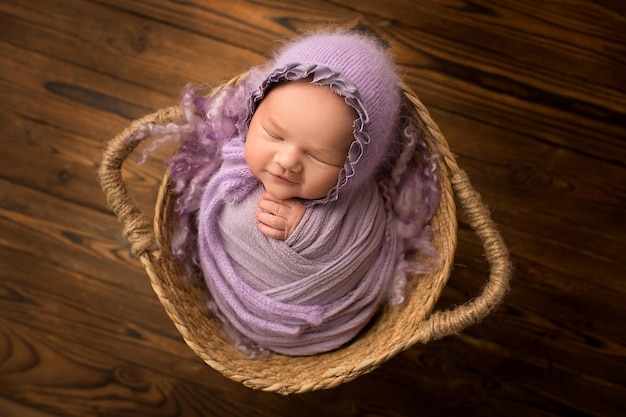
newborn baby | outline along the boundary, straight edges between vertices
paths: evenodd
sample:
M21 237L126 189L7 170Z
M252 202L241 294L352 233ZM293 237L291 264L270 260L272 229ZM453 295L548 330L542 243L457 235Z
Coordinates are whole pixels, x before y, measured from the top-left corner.
M428 223L439 202L434 159L425 149L419 132L409 118L403 117L401 97L394 65L378 39L344 30L309 34L285 46L265 67L252 69L242 83L222 89L216 95L200 96L191 88L183 98L184 124L158 127L150 126L146 130L185 140L179 153L168 162L178 195L176 210L181 220L172 242L174 255L192 270L201 274L210 292L210 309L221 321L236 347L253 356L271 351L289 355L313 355L335 349L354 339L385 302L394 305L402 302L407 276L428 270L415 255L434 255Z

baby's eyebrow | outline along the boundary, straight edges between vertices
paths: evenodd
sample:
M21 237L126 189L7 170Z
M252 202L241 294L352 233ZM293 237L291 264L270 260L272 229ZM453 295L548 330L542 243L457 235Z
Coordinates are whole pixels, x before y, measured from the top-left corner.
M267 116L264 123L262 123L263 128L269 133L277 135L282 135L284 134L284 130L281 126L273 117L269 116Z
M317 148L313 146L309 149L309 153L315 156L316 158L329 165L339 167L343 167L348 154L343 155L343 152L335 148L331 149Z
M336 156L342 153L339 149L335 148L324 148L315 146L315 144L311 144L310 147L310 151L313 153L318 154L322 156Z

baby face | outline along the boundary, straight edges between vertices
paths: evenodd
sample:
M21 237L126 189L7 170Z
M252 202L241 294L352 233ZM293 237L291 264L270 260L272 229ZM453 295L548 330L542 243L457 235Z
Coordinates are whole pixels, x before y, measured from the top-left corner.
M304 199L316 199L324 197L337 183L339 174L345 162L349 148L353 140L353 123L356 118L356 112L346 104L343 98L332 91L329 87L316 85L305 79L280 83L271 90L258 106L251 120L245 144L245 157L250 168L271 195L282 200L296 197Z

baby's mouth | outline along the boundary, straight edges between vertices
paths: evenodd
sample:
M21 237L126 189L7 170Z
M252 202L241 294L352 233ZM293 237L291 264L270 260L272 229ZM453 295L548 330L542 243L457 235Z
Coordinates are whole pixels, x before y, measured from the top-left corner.
M281 175L274 174L270 172L271 177L276 181L280 183L291 184L296 184L296 182L291 180L288 178Z

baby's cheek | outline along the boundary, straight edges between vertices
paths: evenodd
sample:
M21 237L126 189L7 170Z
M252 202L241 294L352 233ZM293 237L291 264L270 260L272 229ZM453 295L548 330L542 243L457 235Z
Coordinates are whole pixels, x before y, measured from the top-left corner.
M251 168L254 172L257 167L259 160L259 151L257 143L258 141L254 140L254 138L250 138L245 142L244 149L244 154L246 162Z

